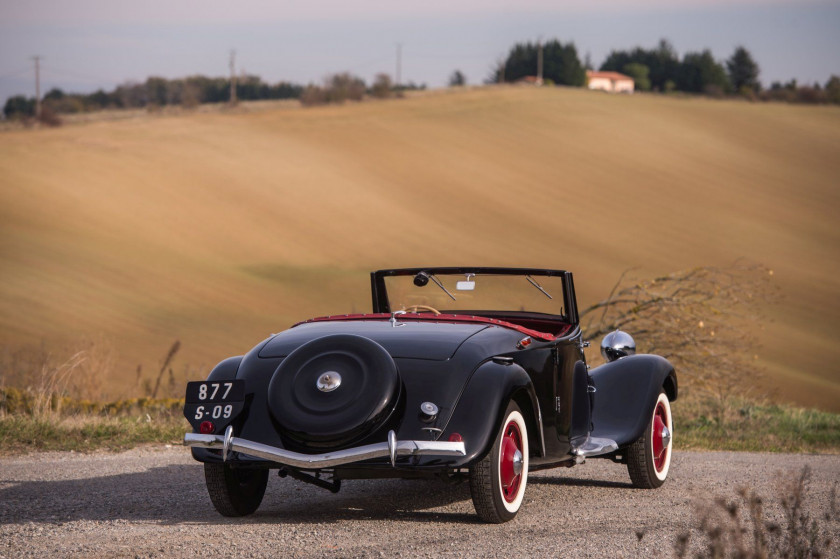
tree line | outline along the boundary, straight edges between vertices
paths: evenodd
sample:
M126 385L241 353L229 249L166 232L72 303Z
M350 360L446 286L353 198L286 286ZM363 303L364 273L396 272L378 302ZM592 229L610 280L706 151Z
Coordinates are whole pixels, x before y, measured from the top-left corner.
M824 84L800 85L794 80L787 83L774 82L765 90L759 80L760 68L750 52L743 46L737 47L730 57L723 61L716 60L709 49L685 53L681 59L671 44L663 38L656 47L649 49L639 47L629 50L612 50L598 70L620 72L634 79L635 89L645 91L700 93L714 96L741 95L753 99L814 103L840 103L840 77L833 76ZM542 44L528 42L515 44L506 56L492 67L487 83L514 82L536 76L541 47L544 83L571 86L586 86L586 71L595 69L588 60L581 62L574 43L564 44L555 39Z
M739 46L728 59L719 62L708 49L686 53L680 58L671 44L663 38L653 49L639 47L629 50L612 50L598 70L623 73L633 78L637 91L682 92L715 96L741 95L754 100L774 100L809 103L840 103L840 77L832 76L825 84L799 85L795 80L785 83L775 82L765 89L759 79L760 67L745 47ZM199 104L229 102L232 81L228 78L196 75L176 80L152 76L144 82L127 82L109 91L101 89L89 94L67 93L57 87L48 91L42 101L42 120L51 125L59 122L57 115L109 109L154 108L169 106L193 107ZM400 95L404 90L425 89L425 84L393 84L388 74L379 74L369 87L362 78L345 72L327 76L320 85L312 84L305 86L287 82L266 83L259 76L245 75L236 79L235 87L237 100L299 99L305 106L359 100L366 96L383 98ZM563 43L555 39L542 44L527 42L514 44L506 56L494 65L486 83L514 82L535 77L541 50L544 83L582 87L586 85L586 71L594 69L588 57L582 62L573 43ZM8 99L3 109L4 118L31 118L36 112L36 98L17 95ZM466 77L457 69L448 79L449 86L466 85Z
M143 83L131 82L123 84L108 92L101 89L89 94L67 93L58 88L50 89L42 98L41 119L44 124L60 124L59 114L70 114L109 109L161 108L167 106L179 106L191 108L203 103L218 103L229 102L231 97L231 82L229 78L214 78L197 75L181 79L168 79L160 77L150 77ZM345 72L327 76L320 85L310 84L306 86L285 82L270 84L255 75L240 76L235 80L236 100L298 99L305 105L314 105L326 103L338 103L350 100L360 100L366 95L378 98L399 96L406 90L426 89L426 85L410 82L395 86L387 74L378 74L370 87L359 77ZM36 115L36 98L18 95L9 98L2 110L7 119L21 118L30 119Z
M42 98L42 109L54 113L69 114L109 109L154 108L173 106L193 107L203 103L227 102L230 98L231 82L229 78L211 77L196 75L185 78L171 79L152 76L144 82L127 82L109 91L101 89L89 94L68 93L58 88L50 89ZM303 89L301 85L285 82L269 84L256 75L245 75L236 78L236 98L240 100L298 99ZM7 99L3 112L6 118L35 116L36 98L19 95Z

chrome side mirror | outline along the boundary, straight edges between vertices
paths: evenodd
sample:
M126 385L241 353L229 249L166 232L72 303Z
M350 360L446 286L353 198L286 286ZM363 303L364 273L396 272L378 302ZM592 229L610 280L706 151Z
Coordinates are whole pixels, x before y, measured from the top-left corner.
M601 344L601 354L607 362L611 362L626 356L636 354L636 344L632 337L627 333L620 330L616 330L603 337Z

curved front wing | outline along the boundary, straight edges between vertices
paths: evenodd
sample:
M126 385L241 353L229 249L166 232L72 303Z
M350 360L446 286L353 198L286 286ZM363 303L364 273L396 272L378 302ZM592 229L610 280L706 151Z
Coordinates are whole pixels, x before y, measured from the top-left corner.
M463 442L420 441L412 440L398 441L393 431L389 432L388 441L320 454L303 454L232 436L231 426L224 435L187 433L184 439L185 446L222 450L225 462L232 451L241 453L271 461L278 464L299 469L322 469L371 459L388 457L393 467L398 456L410 456L429 455L462 457L467 454Z

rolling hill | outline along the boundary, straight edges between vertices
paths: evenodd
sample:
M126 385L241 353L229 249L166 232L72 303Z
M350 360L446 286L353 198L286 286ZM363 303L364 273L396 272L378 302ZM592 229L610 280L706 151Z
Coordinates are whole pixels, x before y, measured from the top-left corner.
M26 345L68 347L84 338L103 337L116 349L117 368L105 384L113 394L128 392L138 363L151 372L176 338L183 344L174 366L179 373L199 378L219 359L244 352L265 336L313 315L366 310L369 306L368 270L381 267L472 264L555 267L573 270L582 305L604 297L625 268L645 277L700 265L726 265L741 257L772 267L784 298L768 311L770 322L756 326L765 348L747 348L768 368L765 383L784 399L840 411L840 344L833 338L840 326L840 109L638 95L616 96L573 89L512 87L438 92L410 99L329 107L153 117L0 134L0 338L8 351Z

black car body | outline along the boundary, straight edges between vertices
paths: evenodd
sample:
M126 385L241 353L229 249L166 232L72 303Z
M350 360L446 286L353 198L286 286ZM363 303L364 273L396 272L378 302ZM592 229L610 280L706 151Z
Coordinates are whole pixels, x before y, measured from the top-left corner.
M561 270L465 267L385 270L371 273L372 314L330 316L307 320L261 342L246 355L227 359L215 367L205 382L188 384L185 414L195 429L184 438L196 459L204 463L210 497L220 513L232 516L253 513L262 499L269 469L337 491L342 480L383 477L469 479L477 514L489 522L502 522L514 517L523 499L528 471L580 464L590 457L602 457L626 464L635 486L657 488L668 474L673 427L669 403L677 398L677 379L671 363L656 355L636 355L632 338L618 331L601 348L609 362L590 370L585 358L572 274Z

